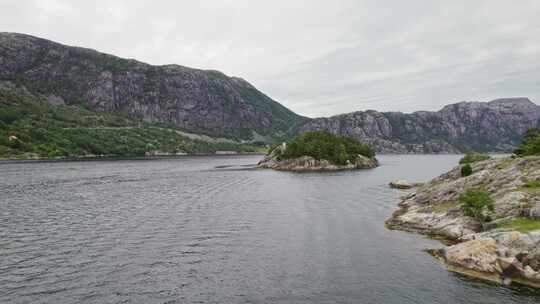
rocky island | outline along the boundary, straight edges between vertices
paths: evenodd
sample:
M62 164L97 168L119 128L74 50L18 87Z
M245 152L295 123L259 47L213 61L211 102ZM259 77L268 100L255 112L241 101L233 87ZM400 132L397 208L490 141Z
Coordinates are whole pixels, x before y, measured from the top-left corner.
M479 160L474 157L468 162L462 162L450 171L432 180L408 195L404 196L399 204L399 209L385 222L388 228L420 233L442 239L448 247L428 251L445 264L449 270L472 276L508 284L515 282L535 287L540 287L540 156L518 149L523 156ZM530 140L540 143L538 133Z
M351 138L334 135L326 131L309 131L298 136L291 141L277 146L271 149L265 158L258 163L258 167L262 168L287 171L324 171L347 170L373 168L378 166L378 162L372 149L367 145Z

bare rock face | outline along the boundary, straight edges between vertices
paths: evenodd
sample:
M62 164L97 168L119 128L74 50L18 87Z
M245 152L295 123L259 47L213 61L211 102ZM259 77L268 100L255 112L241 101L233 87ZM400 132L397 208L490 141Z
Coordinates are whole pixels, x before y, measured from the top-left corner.
M301 131L317 130L324 129L339 135L352 137L367 143L376 148L377 152L388 153L456 153L471 150L489 152L497 151L504 152L510 152L520 141L521 135L530 127L534 127L538 125L540 118L540 107L526 98L508 98L494 100L486 103L482 102L462 102L446 106L438 112L421 111L408 114L397 112L379 112L370 110L339 115L327 118L319 118L308 121L300 127Z
M157 123L170 124L178 128L197 133L243 140L269 141L287 135L294 127L305 119L289 110L262 93L243 79L227 76L221 72L194 69L176 65L154 66L134 60L120 58L88 49L67 46L43 39L21 34L0 32L0 81L9 81L25 87L34 94L41 94L49 98L50 102L56 104L83 105L97 111L120 113Z
M417 191L403 198L399 205L399 209L385 222L388 228L421 233L444 238L457 244L435 251L434 255L439 258L452 270L479 277L506 283L514 281L540 288L540 230L533 230L525 233L506 228L498 228L498 224L520 217L535 218L539 192L522 187L527 181L540 180L540 155L521 158L499 158L473 163L473 175L461 178L459 166L421 186ZM474 219L463 215L458 202L459 195L472 187L481 187L489 192L494 201L493 221L483 225Z

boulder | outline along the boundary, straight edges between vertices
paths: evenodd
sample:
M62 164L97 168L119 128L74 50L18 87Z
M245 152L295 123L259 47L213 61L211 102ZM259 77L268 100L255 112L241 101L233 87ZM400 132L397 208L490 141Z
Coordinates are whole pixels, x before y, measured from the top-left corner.
M446 262L451 265L482 272L498 272L499 268L498 261L498 247L496 241L491 238L483 238L469 241L445 248L443 256Z
M389 183L389 185L391 188L400 189L410 189L414 187L414 184L413 184L406 180L394 180Z
M540 271L540 248L536 247L530 252L523 257L523 265L528 266L534 270L536 271Z

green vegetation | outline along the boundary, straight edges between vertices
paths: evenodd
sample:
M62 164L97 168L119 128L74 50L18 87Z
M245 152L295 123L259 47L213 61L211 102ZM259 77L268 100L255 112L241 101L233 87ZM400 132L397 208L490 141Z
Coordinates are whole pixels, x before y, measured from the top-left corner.
M540 154L540 129L536 128L530 128L524 133L521 144L514 151L515 154L519 156L537 155Z
M525 183L523 187L530 189L540 189L540 180L530 180Z
M489 216L485 214L490 211L494 211L494 202L493 200L486 191L480 188L472 188L461 194L458 199L462 210L465 215L475 218L481 222L485 222L490 220Z
M506 228L519 231L519 232L526 233L535 230L539 230L540 228L540 220L530 218L520 217L518 218L517 218L501 222L497 227L500 228Z
M526 181L522 186L516 189L516 191L529 192L527 193L535 194L540 192L540 181L538 180L529 180L531 181Z
M502 170L506 169L512 165L514 157L508 157L510 158L505 158L501 163L496 166L497 169Z
M461 176L464 177L469 176L473 173L471 165L467 163L461 167Z
M179 134L173 129L169 129L146 123L139 119L135 119L117 115L93 112L77 106L52 105L20 88L5 88L0 88L0 158L64 157L100 155L113 156L135 156L156 153L176 154L177 153L204 154L222 150L241 152L261 152L262 147L237 143L221 142L209 142L198 140L193 140Z
M469 152L471 153L466 153L466 155L462 158L460 159L459 163L462 164L469 164L475 162L486 160L490 159L491 157L488 155L480 153L474 152Z
M349 161L353 161L359 154L371 158L375 156L374 151L367 145L352 138L339 136L334 135L327 131L310 131L302 134L287 143L287 147L278 158L282 159L287 159L305 156L310 156L318 160L324 159L336 164L345 164Z

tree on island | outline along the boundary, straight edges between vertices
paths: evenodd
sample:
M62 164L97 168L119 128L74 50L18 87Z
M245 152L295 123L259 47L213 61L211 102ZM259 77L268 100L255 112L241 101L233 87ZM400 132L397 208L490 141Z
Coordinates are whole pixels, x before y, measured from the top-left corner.
M375 152L367 145L355 139L336 135L324 130L317 131L309 131L299 135L285 145L285 149L281 149L277 159L288 159L306 156L310 156L318 160L323 159L338 165L344 165L355 160L358 155L362 155L371 159L375 158Z

